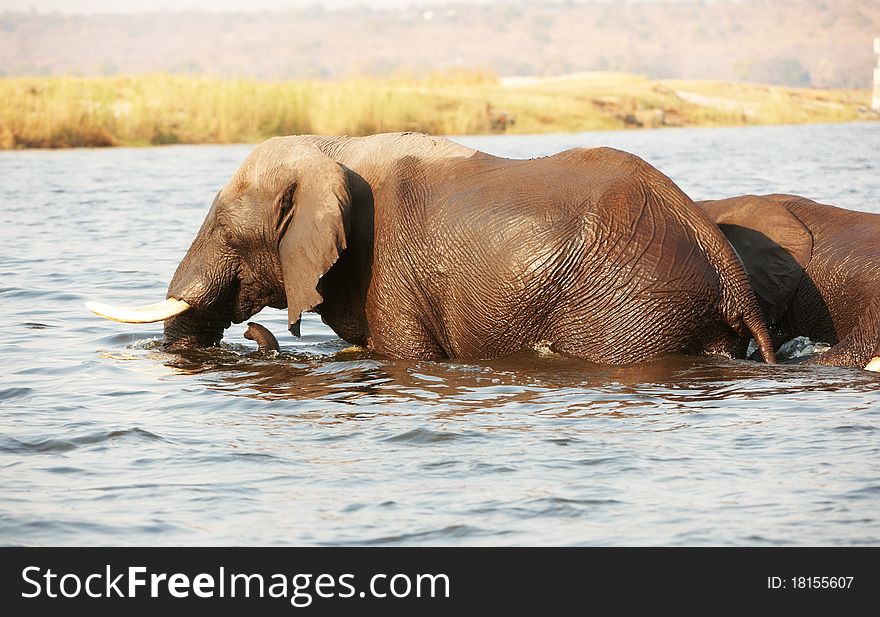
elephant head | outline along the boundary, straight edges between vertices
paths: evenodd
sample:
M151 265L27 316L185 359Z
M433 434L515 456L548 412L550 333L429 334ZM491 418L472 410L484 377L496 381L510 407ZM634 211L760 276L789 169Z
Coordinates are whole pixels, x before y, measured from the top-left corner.
M94 304L88 307L97 313L113 320L138 323L165 320L166 348L217 345L229 324L243 322L266 306L288 309L289 326L293 334L299 335L300 314L322 303L320 281L346 248L352 204L347 169L314 146L275 137L256 148L215 198L207 216L169 285L166 302L133 309Z

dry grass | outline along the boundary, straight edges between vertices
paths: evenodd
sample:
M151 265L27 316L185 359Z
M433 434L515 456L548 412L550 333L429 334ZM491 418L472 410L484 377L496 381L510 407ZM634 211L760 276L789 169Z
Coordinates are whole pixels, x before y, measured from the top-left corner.
M163 74L106 78L57 77L0 79L0 148L57 147L199 143L257 142L274 135L306 133L362 135L379 132L409 130L438 134L521 133L561 132L646 126L703 126L846 121L878 117L868 110L869 92L860 90L818 90L698 81L655 81L629 74L597 73L542 80L499 80L485 72L466 71L434 74L421 78L404 74L385 78L355 78L339 81L272 82L254 80L172 76Z
M638 75L615 73L585 73L564 78L521 84L514 81L502 92L487 93L498 106L510 111L518 119L511 131L527 133L669 126L731 126L753 124L783 124L850 121L865 119L877 119L877 115L869 111L870 93L866 90L830 90L705 81L667 80L653 81Z

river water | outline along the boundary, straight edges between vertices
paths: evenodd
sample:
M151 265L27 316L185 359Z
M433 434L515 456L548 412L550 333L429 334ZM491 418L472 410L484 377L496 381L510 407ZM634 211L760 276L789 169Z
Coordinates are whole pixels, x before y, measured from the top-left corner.
M388 360L351 350L313 315L304 318L302 340L286 335L284 312L267 309L255 319L279 334L283 354L275 359L257 357L240 324L227 332L224 349L183 358L160 351L161 324L125 325L97 319L82 307L90 299L137 305L163 299L167 283L213 200L251 145L89 150L0 152L0 544L196 545L259 544L334 545L849 545L880 544L880 376L856 369L755 364L715 357L673 358L638 367L596 367L566 358L528 353L492 361L409 362ZM880 211L880 123L789 127L598 132L573 135L460 137L462 143L504 156L536 157L574 146L608 145L635 152L668 174L693 198L715 198L750 192L794 192L848 208Z

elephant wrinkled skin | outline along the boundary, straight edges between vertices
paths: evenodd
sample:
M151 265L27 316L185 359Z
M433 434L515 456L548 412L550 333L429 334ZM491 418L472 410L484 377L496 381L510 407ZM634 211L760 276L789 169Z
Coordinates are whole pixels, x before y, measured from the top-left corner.
M287 309L291 332L298 335L301 312L315 310L341 338L388 356L406 358L493 357L538 345L600 363L630 363L672 354L724 353L742 358L750 335L755 337L767 361L775 361L765 323L742 264L718 228L672 181L636 156L608 148L574 149L541 159L513 160L491 156L440 138L402 132L360 138L305 136L273 138L257 147L215 199L203 225L171 281L167 295L190 307L164 322L168 349L216 344L231 322L242 323L265 306Z
M762 196L747 195L720 200L698 202L719 226L736 249L744 263L772 331L784 338L803 336L834 345L830 350L808 361L817 364L866 367L880 352L880 215L847 210L793 195L774 194ZM879 361L867 367L877 371Z

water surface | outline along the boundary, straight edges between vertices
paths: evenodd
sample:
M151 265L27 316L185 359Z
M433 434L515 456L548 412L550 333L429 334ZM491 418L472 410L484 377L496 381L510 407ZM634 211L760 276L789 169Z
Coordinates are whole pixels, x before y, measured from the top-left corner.
M350 349L313 315L305 317L300 341L285 334L285 313L268 309L255 318L279 335L283 351L278 358L261 357L238 325L227 331L224 349L175 357L160 350L161 324L124 325L97 319L81 306L88 299L139 304L158 300L218 191L252 146L176 146L140 149L0 152L0 544L614 545L847 545L880 544L880 377L861 370L823 367L767 366L715 357L674 358L636 367L596 367L579 361L531 352L491 361L415 362L387 360ZM508 157L540 156L575 146L611 145L637 153L672 177L692 198L715 198L750 192L794 192L843 207L880 212L880 123L852 125L610 132L524 137L459 137L462 143Z

